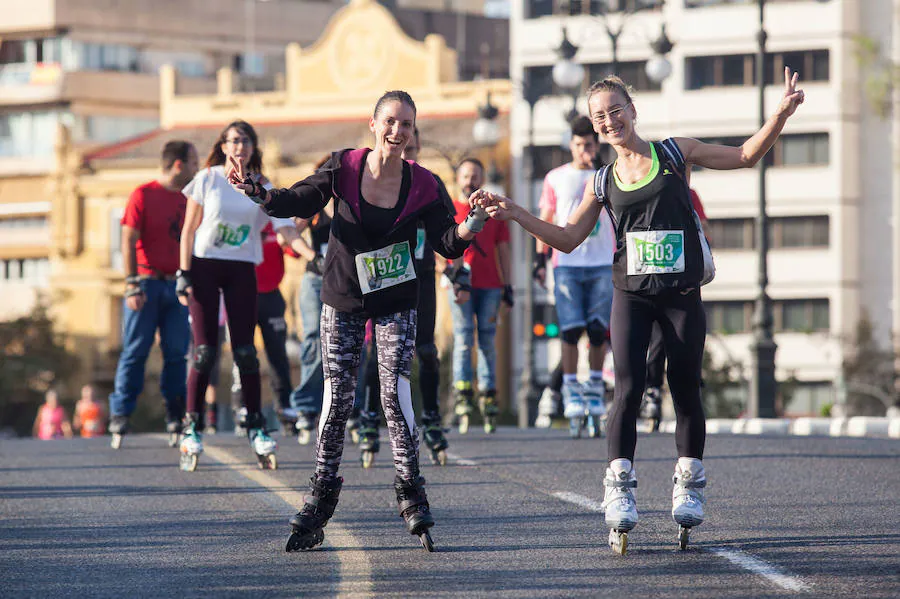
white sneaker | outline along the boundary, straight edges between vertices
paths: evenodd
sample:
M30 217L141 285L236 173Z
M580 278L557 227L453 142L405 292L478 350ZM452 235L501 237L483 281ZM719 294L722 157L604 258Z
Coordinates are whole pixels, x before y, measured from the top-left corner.
M580 382L563 383L562 396L564 406L564 416L568 419L583 417L585 414L586 405L584 393L584 389Z
M591 381L583 385L587 402L587 410L590 415L601 417L606 414L605 389L605 385L601 382Z
M615 459L606 470L606 478L604 479L605 493L603 504L606 524L612 530L623 532L629 531L635 527L638 521L638 514L635 501L634 493L637 483L635 473L630 461L626 459Z
M701 461L694 458L679 458L673 478L674 485L672 498L673 502L672 515L674 521L680 525L688 528L700 525L704 520L703 505L705 501L704 490L706 483L705 471Z

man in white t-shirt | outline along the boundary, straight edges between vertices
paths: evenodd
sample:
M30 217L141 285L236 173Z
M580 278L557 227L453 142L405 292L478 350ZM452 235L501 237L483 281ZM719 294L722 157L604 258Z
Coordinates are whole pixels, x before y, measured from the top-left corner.
M607 212L602 211L595 228L584 242L569 254L553 250L552 261L554 269L554 295L562 345L563 386L562 392L566 418L577 418L587 413L599 417L605 413L604 390L602 368L608 345L607 341L613 290L611 269L615 247L615 233ZM599 148L598 138L589 118L581 116L572 121L570 146L572 161L549 172L545 178L539 206L541 219L564 226L581 201L585 186L591 184L594 174L593 159ZM584 383L577 381L578 341L585 331L589 339L590 379ZM545 263L547 246L538 240L535 274L540 279Z

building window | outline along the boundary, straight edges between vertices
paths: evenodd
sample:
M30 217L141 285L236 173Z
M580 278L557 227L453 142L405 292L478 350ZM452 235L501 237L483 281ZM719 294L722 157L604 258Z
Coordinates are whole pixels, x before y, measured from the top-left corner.
M638 92L657 91L661 91L661 83L652 81L646 73L646 61L634 61L630 62L620 62L618 72L613 74L612 63L597 63L584 65L586 69L588 80L585 84L589 86L593 82L601 80L609 75L616 74L620 77Z
M754 248L754 234L755 228L753 219L709 219L706 233L709 237L712 247L715 251L722 250L749 250Z
M9 282L20 282L29 283L35 285L46 285L49 281L49 258L29 258L27 259L16 259L0 261L0 279Z
M657 10L662 6L663 0L527 0L526 9L526 18L536 18L554 15L564 16L595 15L601 14L605 11L610 12L634 11L640 9L652 9Z
M779 137L775 144L765 156L766 164L773 167L790 166L807 166L828 165L830 160L830 137L828 133L805 133L803 134L786 134ZM710 137L698 138L701 142L736 147L742 145L750 136ZM696 171L704 168L697 165L692 165L692 170Z
M700 56L686 57L686 88L692 90L714 87L756 86L756 54L738 54L734 55ZM781 85L783 81L783 70L786 65L798 72L802 81L828 81L830 76L829 51L824 49L767 53L765 60L764 76L767 85Z
M832 382L798 382L792 392L788 403L784 406L786 414L793 416L821 416L823 408L835 402L835 391Z
M556 95L560 93L553 81L552 74L552 66L532 66L525 69L525 76L527 84L529 88L529 93L537 97Z
M827 332L830 328L829 301L825 299L803 299L799 300L781 300L773 303L775 331L794 332Z
M708 301L703 303L707 313L708 331L724 334L732 334L748 332L751 328L752 302L736 301Z

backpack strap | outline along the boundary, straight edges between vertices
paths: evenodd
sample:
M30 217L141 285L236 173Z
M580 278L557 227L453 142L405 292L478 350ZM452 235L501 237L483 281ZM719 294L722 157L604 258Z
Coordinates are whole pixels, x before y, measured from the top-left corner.
M614 229L618 229L617 221L612 211L608 198L608 188L610 171L614 163L609 163L597 171L594 176L593 187L594 193L598 202L605 208L607 212Z
M662 148L668 161L675 171L683 178L686 172L686 164L684 156L674 139L674 138L669 137L659 143Z

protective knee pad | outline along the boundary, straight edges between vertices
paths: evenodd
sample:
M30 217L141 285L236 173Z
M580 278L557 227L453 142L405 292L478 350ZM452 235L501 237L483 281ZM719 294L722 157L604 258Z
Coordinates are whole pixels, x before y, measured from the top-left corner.
M584 327L575 327L561 332L560 336L563 342L572 345L576 345L584 331Z
M209 345L199 345L195 347L193 355L193 368L201 374L210 374L215 364L216 354L216 348Z
M254 374L259 372L259 362L257 356L257 352L255 347L251 345L244 345L233 348L234 361L241 373L250 374Z
M607 328L598 320L591 320L586 327L590 345L597 347L603 345L607 340Z
M417 347L416 350L420 363L421 368L426 371L435 372L439 371L440 367L440 364L437 347L433 344L426 345Z

